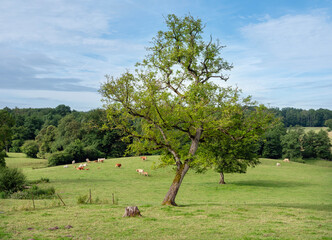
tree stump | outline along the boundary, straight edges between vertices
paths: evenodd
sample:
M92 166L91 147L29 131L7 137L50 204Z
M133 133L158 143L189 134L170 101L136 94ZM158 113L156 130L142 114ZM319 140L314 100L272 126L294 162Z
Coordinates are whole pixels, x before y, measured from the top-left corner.
M125 213L123 216L124 217L130 217L143 216L140 213L140 212L137 206L128 206L127 208L126 206Z

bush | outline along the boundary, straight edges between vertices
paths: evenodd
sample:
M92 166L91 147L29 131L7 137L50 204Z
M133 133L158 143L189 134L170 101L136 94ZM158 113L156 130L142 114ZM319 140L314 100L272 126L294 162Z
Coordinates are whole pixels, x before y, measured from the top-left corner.
M51 166L62 165L66 164L70 164L72 162L73 158L73 156L66 152L57 152L52 154L51 154L49 158L48 159L48 165Z
M21 148L22 152L26 154L28 157L35 158L37 157L37 154L39 150L39 147L37 143L33 140L27 140L23 145Z
M81 162L85 161L86 157L83 148L84 148L83 143L79 140L78 139L68 145L65 149L65 152L71 155L76 162Z
M91 160L96 160L96 159L105 157L105 154L100 151L97 149L91 146L84 148L85 158L89 158Z
M0 151L0 169L2 167L6 167L5 157L6 155L5 151Z
M11 145L10 152L21 152L21 147L24 143L24 140L20 139L16 139L12 141Z
M42 189L35 185L32 188L22 191L14 193L11 196L11 198L16 199L33 199L31 198L38 199L46 199L53 198L55 195L55 191L54 187L50 187L48 188Z
M12 193L15 192L19 191L23 189L26 182L26 178L24 174L22 172L15 168L7 168L1 167L0 170L0 192Z

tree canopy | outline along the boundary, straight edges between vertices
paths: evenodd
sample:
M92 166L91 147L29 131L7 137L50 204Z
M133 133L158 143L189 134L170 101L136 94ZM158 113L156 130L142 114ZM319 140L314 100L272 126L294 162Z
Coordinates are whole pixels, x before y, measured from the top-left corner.
M126 72L118 78L106 76L107 80L102 86L100 90L107 107L108 117L115 127L126 133L128 137L135 139L129 149L136 152L162 150L162 160L164 165L176 165L176 173L172 184L164 199L163 204L176 205L175 198L185 174L198 158L196 154L197 150L207 145L201 144L226 135L234 141L256 139L256 134L266 128L273 118L266 108L262 105L254 108L250 111L246 111L246 106L256 105L249 97L242 98L239 89L230 87L221 87L219 83L228 79L224 72L233 67L220 56L223 46L217 41L213 41L212 36L208 42L203 41L202 33L204 27L201 20L188 16L181 18L169 14L166 20L167 31L159 31L148 50L148 54L142 62L137 64L135 73ZM133 124L139 121L139 125ZM210 151L207 146L206 151Z

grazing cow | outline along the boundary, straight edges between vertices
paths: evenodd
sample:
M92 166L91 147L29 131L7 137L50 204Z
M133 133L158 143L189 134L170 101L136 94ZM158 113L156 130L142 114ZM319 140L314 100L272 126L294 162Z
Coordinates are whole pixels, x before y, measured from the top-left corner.
M94 160L94 162L98 163L98 160Z
M144 177L145 176L148 176L148 173L147 172L143 172Z
M98 162L99 162L103 163L105 159L106 158L98 158Z
M140 173L138 174L143 174L144 170L142 169L136 169L136 172Z
M89 158L86 158L86 162L90 163L88 162L90 162Z
M74 161L73 159L72 164L75 164L75 160Z
M120 168L122 165L119 163L118 163L114 166Z
M148 158L146 156L142 156L140 157L142 160L146 160Z
M286 158L282 161L285 162L290 162L288 158Z
M68 168L68 165L64 165L64 168Z
M278 166L282 166L281 165L280 163L276 163L277 168Z

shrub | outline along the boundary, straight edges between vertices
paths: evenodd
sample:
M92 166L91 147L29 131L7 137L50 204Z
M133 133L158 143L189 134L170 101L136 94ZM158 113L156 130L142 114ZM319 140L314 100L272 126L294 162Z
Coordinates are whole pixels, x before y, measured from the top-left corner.
M37 157L37 154L39 150L39 147L37 143L33 140L27 140L23 145L21 148L22 152L26 154L28 157L35 158Z
M71 163L73 159L73 156L66 152L56 152L52 154L51 154L48 159L48 164L49 166L53 166L67 164Z
M93 160L104 157L106 155L94 147L90 146L84 148L85 158L90 158L88 159Z
M65 152L71 155L77 162L81 162L85 161L86 158L85 155L83 148L84 148L83 143L78 139L68 145L65 149Z
M0 151L0 169L2 167L6 167L5 157L6 155L5 151Z
M10 151L13 152L21 152L21 147L24 143L24 140L20 139L16 139L12 141Z
M19 191L23 189L26 182L26 178L24 174L22 172L15 168L7 168L1 167L0 170L0 192L12 193L15 192Z
M51 187L43 189L38 187L39 186L34 185L32 188L22 191L14 193L11 196L11 198L16 199L32 199L32 197L35 199L46 199L53 198L55 194L55 190L54 187Z

